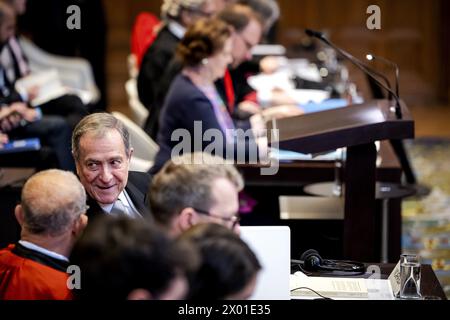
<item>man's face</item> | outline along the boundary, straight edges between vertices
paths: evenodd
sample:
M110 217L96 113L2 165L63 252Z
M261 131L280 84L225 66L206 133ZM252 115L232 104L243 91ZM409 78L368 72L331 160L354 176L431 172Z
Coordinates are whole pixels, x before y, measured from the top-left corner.
M13 36L15 32L15 28L16 20L14 15L12 14L9 14L5 15L3 23L0 26L0 47L3 47L9 39L9 38Z
M213 205L209 210L209 215L202 215L207 221L204 222L218 223L223 225L238 232L239 230L238 225L234 225L232 219L237 216L239 209L238 192L236 186L227 179L223 178L219 178L214 181L211 187L211 191L214 201Z
M252 58L251 51L253 47L259 43L262 33L262 29L260 24L255 20L250 20L247 26L240 32L234 33L233 46L232 54L233 56L233 60L232 67L236 68L242 63L251 59Z
M81 137L79 147L80 153L79 158L76 162L77 172L81 182L90 196L102 205L114 203L127 184L129 166L132 150L131 148L127 155L124 144L120 134L117 130L113 129L108 131L102 136L96 136L89 132Z

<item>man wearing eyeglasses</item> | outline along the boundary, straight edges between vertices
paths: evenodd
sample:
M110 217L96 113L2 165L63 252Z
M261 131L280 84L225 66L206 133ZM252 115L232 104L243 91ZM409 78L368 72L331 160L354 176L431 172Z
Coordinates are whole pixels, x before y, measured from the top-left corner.
M254 103L253 104L243 102L249 94L253 94L254 90L247 84L247 77L239 68L243 63L252 59L251 49L258 44L261 38L263 30L263 22L258 14L257 14L248 6L240 4L235 4L224 9L218 14L218 18L226 22L234 30L233 39L232 56L233 60L223 79L217 80L216 86L231 115L237 119L244 119L250 116L249 111L255 112L260 110ZM250 107L250 110L246 110Z
M72 295L67 285L68 274L67 269L69 265L68 257L75 241L87 224L86 208L86 192L74 173L53 169L40 172L31 177L25 184L22 191L21 202L15 209L15 215L21 227L21 240L0 251L0 300L28 300L32 299L45 300L60 300L71 299Z
M238 193L243 187L243 178L232 164L227 164L224 159L204 153L196 152L173 158L167 162L153 179L149 192L151 210L157 223L171 236L175 237L194 225L201 223L217 223L225 226L239 233L239 208Z
M265 97L259 96L256 91L248 84L247 79L250 75L261 72L270 73L274 72L278 67L278 63L276 58L268 56L259 61L252 61L252 50L260 41L265 29L269 28L273 21L268 19L272 12L276 17L277 13L272 11L275 7L270 6L271 1L239 1L238 3L230 6L218 13L218 18L224 21L231 26L234 31L232 53L233 61L225 74L224 79L219 79L216 83L216 87L227 107L230 113L235 120L243 120L247 119L252 115L261 112L260 103L267 103L276 105L289 104L294 102L283 94L265 92ZM265 115L270 117L270 114L280 116L296 115L299 111L297 107L288 110L278 109L273 109ZM289 114L282 114L287 110Z

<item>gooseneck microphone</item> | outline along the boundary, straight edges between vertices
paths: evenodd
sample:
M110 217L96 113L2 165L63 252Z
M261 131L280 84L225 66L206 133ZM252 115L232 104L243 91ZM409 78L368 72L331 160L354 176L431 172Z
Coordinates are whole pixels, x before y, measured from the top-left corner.
M395 76L396 84L395 90L398 97L399 95L399 68L397 64L392 61L389 60L380 56L376 56L372 54L367 54L366 57L366 59L370 61L375 60L379 60L389 65L394 68L395 72Z
M381 75L376 72L352 55L344 50L338 47L327 38L322 32L316 31L309 29L305 29L306 34L311 37L315 37L334 49L359 69L369 76L372 79L381 87L387 91L395 99L396 103L395 108L395 112L397 119L402 119L402 114L401 109L400 100L399 96L391 89L388 81L387 80L388 85L383 84L379 79L377 79L376 75L380 76ZM380 77L384 78L384 76Z

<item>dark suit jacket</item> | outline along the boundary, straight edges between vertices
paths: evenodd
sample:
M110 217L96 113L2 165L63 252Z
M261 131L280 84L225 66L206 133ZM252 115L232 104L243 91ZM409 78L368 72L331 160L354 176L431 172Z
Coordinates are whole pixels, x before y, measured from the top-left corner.
M150 211L148 204L147 194L151 181L151 177L148 173L129 171L128 182L125 189L132 201L135 207L144 218L150 221L153 221L153 217ZM90 207L87 213L88 216L91 220L100 215L104 214L104 212L97 202L95 200L88 196L87 204Z
M140 69L137 82L139 98L143 105L152 112L151 108L155 100L157 92L159 91L160 81L165 72L166 69L172 60L174 56L176 48L180 40L172 33L170 31L166 25L159 32L156 38L144 55Z
M177 129L186 129L190 134L191 139L190 144L193 149L196 145L193 140L197 138L194 133L194 121L201 121L202 136L209 129L218 129L223 131L217 119L212 105L208 98L193 84L189 78L182 74L178 74L175 78L167 95L160 117L160 124L157 141L160 148L156 156L154 165L149 172L155 174L171 156L171 152L174 147L180 143L180 141L173 141L171 137L173 131ZM244 122L235 123L235 127L246 130L251 126L248 120ZM202 150L190 150L191 152L198 151L204 151L207 146L211 144L211 141L203 141L199 146ZM251 140L246 142L245 151L248 151L248 144L255 142ZM234 149L234 156L238 152ZM227 155L224 149L223 155ZM236 148L236 144L232 147Z

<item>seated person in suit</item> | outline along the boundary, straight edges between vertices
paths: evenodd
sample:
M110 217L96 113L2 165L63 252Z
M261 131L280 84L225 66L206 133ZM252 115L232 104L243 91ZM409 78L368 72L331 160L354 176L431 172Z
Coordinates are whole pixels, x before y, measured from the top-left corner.
M172 151L176 153L181 146L183 152L190 148L187 152L208 150L209 153L219 154L223 157L250 162L267 156L267 137L258 135L264 132L264 120L268 120L271 116L286 115L285 113L273 113L280 109L274 108L255 115L246 120L234 123L214 85L214 81L223 76L228 65L232 60L232 31L226 23L216 18L199 20L189 28L177 48L177 54L183 65L181 73L177 75L172 83L164 104L160 117L160 124L158 132L157 142L160 147L155 159L155 164L149 171L155 174L171 156Z
M3 135L3 141L30 138L39 138L42 146L37 155L37 158L29 159L23 157L19 154L11 153L2 157L0 164L7 166L24 165L36 168L40 170L55 167L71 171L75 171L75 167L73 159L70 153L70 140L71 132L70 128L65 120L58 116L42 116L39 108L30 108L25 104L21 102L10 103L6 97L5 99L0 91L0 131Z
M22 191L21 202L15 209L15 215L21 227L21 241L0 251L0 300L7 299L27 300L32 299L44 300L51 299L71 299L72 295L67 285L68 276L67 269L69 262L68 258L73 245L76 239L87 224L86 209L86 197L85 190L73 173L53 169L40 172L31 177L25 184Z
M129 172L130 159L133 153L133 149L130 143L129 133L123 123L110 114L106 113L94 113L81 120L73 131L72 140L72 153L75 160L77 173L81 182L87 191L89 208L88 216L92 217L103 214L122 214L132 217L143 217L147 219L152 219L146 204L146 194L150 181L150 175L142 172Z
M239 206L238 193L243 187L243 180L236 168L231 164L226 164L224 159L204 153L197 152L192 154L188 153L180 157L176 157L168 161L158 174L154 176L149 192L150 203L152 212L158 225L162 227L171 236L176 236L196 224L210 222L221 224L239 233Z
M237 4L229 6L218 14L218 18L224 21L234 29L232 51L232 62L226 71L224 77L216 81L216 87L232 116L238 119L246 119L253 114L260 112L259 100L256 91L248 84L247 79L249 76L260 72L273 72L278 66L277 59L269 56L257 61L252 61L252 50L260 41L263 34L270 26L274 19L270 15L273 9L270 4L272 0L266 1L241 1ZM270 96L264 99L271 105L280 105L291 104L294 102L279 91L271 94L265 92Z
M149 116L145 125L145 130L152 138L156 138L159 112L163 102L163 96L160 98L161 83L162 77L169 64L174 56L176 47L180 40L184 35L188 27L201 17L210 16L216 13L216 6L215 1L199 0L164 0L161 9L161 15L164 23L156 38L144 55L137 80L138 93L140 101L150 111Z
M0 5L0 27L4 30L8 30L8 32L2 32L0 36L0 61L2 82L9 88L11 95L15 95L15 101L31 102L35 96L39 88L34 88L25 94L20 94L14 90L14 85L17 80L30 74L30 69L26 58L15 33L16 15L22 14L25 9L25 4L23 0L1 0ZM75 95L66 94L58 98L53 99L40 105L43 114L48 115L56 115L64 117L72 129L88 112L88 108L84 105L79 97Z
M122 217L102 216L89 225L74 247L70 258L71 262L79 266L82 272L80 289L74 290L75 297L84 300L110 299L115 300L135 299L144 300L154 299L161 300L169 300L182 299L186 296L188 289L187 273L195 271L200 262L197 251L187 243L171 240L161 232L144 221Z
M180 239L190 242L199 249L202 260L200 267L196 273L190 279L190 291L187 299L198 300L240 300L249 299L253 293L256 285L258 272L261 270L261 266L256 256L244 241L236 234L227 228L218 224L204 223L192 227L181 235Z

